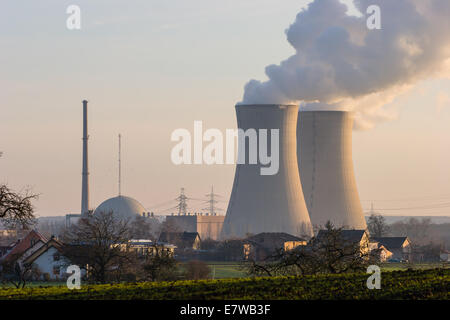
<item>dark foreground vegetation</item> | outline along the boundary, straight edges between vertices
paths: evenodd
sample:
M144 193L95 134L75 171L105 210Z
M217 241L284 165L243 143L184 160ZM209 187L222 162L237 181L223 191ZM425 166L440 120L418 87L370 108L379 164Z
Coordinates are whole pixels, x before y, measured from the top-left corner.
M381 289L369 290L366 285L368 274L361 273L355 274L315 275L299 277L280 277L187 281L165 282L152 282L94 285L84 286L79 290L70 290L65 287L53 287L14 289L10 288L0 289L0 299L105 299L136 300L140 299L167 300L212 300L216 299L283 300L311 300L322 299L327 300L362 299L440 299L445 300L450 298L450 269L433 269L431 270L414 270L387 272L382 274Z

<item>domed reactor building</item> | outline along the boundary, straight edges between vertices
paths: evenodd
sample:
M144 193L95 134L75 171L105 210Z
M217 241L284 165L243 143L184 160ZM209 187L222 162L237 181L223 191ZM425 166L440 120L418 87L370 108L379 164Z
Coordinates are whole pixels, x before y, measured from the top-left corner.
M126 220L131 220L138 216L145 216L146 214L145 208L136 200L130 197L121 195L121 136L119 133L119 179L118 183L119 189L119 195L109 199L100 204L95 210L93 214L106 213L112 213L116 218ZM88 143L89 138L88 131L88 101L83 99L83 129L82 180L81 214L66 214L66 227L67 227L76 222L80 217L89 216L93 212L90 208L89 181ZM148 212L146 216L150 216Z
M116 218L124 220L132 220L137 216L141 216L145 214L145 208L136 200L130 197L119 195L119 196L111 198L105 201L98 206L94 212L94 215L100 213L112 213Z
M354 172L352 156L352 142L353 114L345 111L304 111L300 110L297 131L297 142L298 164L304 196L312 224L316 228L323 228L329 220L337 227L362 230L366 229L366 224L358 193Z

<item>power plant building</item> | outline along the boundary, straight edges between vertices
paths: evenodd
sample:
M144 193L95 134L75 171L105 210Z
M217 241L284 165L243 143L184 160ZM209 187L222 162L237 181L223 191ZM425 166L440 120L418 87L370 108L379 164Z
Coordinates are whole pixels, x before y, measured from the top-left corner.
M257 164L237 163L232 191L222 231L222 238L241 238L249 234L256 234L264 232L283 232L295 235L312 235L311 223L303 195L298 168L296 149L296 135L298 111L298 106L294 105L236 105L236 111L238 128L245 130L252 129L268 129L267 136L271 136L270 129L279 129L279 168L278 173L271 175L262 175L260 168L268 167L258 162ZM249 143L245 143L245 148L241 145L238 152L245 152L245 157L249 158ZM259 139L262 137L258 136L258 149L261 147ZM270 146L266 146L269 151Z
M180 231L185 232L197 232L202 240L210 239L215 240L219 240L222 227L224 222L225 216L221 215L214 215L196 214L194 215L181 215L167 216L165 221L169 224L172 224L177 227Z
M124 220L133 220L137 216L144 216L146 213L146 211L142 204L141 204L136 200L130 197L119 195L119 196L111 198L105 201L98 206L94 212L94 214L105 213L111 213L117 218Z
M300 111L297 132L297 142L298 164L303 192L311 221L314 227L323 227L329 220L337 227L362 230L366 229L366 224L358 193L354 172L352 156L352 140L353 118L352 113L344 111Z
M121 165L120 153L121 143L120 144L121 135L119 135L119 195L115 197L106 200L97 207L93 213L97 214L101 212L106 213L113 213L115 217L120 219L131 220L138 216L144 216L146 212L145 208L136 200L130 197L121 195ZM82 181L81 204L81 214L66 214L66 228L77 222L82 216L87 216L93 212L90 209L89 176L88 139L89 141L88 126L88 100L83 100L83 131L82 166Z
M88 132L88 103L87 99L82 101L83 105L83 144L82 177L82 192L81 211L81 215L85 215L89 214L89 181L88 158L88 141L89 137Z

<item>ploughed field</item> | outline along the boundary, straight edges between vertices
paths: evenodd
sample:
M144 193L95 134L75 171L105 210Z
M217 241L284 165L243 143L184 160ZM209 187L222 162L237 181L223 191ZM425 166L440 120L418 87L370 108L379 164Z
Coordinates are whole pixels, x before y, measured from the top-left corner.
M302 299L310 300L321 299L331 300L338 299L450 299L450 269L431 269L429 270L415 270L383 272L381 276L381 289L369 290L366 285L369 274L356 274L324 275L296 277L249 278L191 281L130 283L98 285L82 285L80 290L70 290L65 287L33 287L21 289L6 288L0 289L0 299L119 299L123 300L134 299L175 300L228 299L251 300L272 300L283 299L287 300Z

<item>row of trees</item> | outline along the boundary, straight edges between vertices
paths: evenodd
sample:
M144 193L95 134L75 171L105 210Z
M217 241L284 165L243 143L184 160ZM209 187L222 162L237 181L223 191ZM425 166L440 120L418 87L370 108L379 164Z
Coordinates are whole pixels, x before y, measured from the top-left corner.
M308 275L324 273L325 274L337 274L349 272L357 272L366 270L369 265L374 264L378 261L376 250L371 252L365 247L361 247L359 242L350 241L342 236L343 228L336 228L329 221L325 227L325 231L320 238L312 238L310 242L307 246L300 246L288 251L281 249L277 250L262 261L249 260L244 266L248 274L259 276L292 275Z
M411 242L412 256L411 254L412 262L440 262L440 252L450 247L450 224L441 224L437 225L431 223L431 219L427 218L418 219L413 217L388 225L384 216L372 214L369 218L367 223L369 232L372 237L377 237L394 236L401 237L407 236Z
M64 244L62 255L72 264L76 264L83 268L87 266L87 281L101 283L127 281L171 281L179 279L187 279L198 278L201 262L192 262L182 267L170 253L158 245L153 245L153 254L141 255L128 249L129 241L136 236L134 225L136 221L131 223L117 218L111 213L99 213L90 217L81 219L78 223L67 229L62 238ZM208 272L202 271L200 276L205 279L209 273L209 267Z
M133 231L129 222L117 218L111 213L99 213L90 217L80 219L78 223L65 230L62 237L61 258L65 266L78 265L84 272L86 281L93 283L102 283L140 281L170 281L182 279L197 279L208 278L210 273L209 267L205 263L197 261L192 261L182 265L168 252L155 244L153 254L143 255L128 249L129 242L133 237ZM4 282L8 282L18 287L24 287L28 281L43 276L34 265L27 265L21 262L17 256L7 260L3 262L0 269L0 279Z
M28 189L23 192L17 192L13 190L6 184L0 184L0 224L13 229L27 229L34 224L36 221L34 214L33 200L37 199L38 195L33 193ZM0 282L9 282L18 288L23 287L26 285L28 279L38 275L39 271L34 266L23 266L17 262L17 257L10 257L13 259L0 263ZM0 151L0 157L2 155Z
M427 218L418 219L416 218L410 218L403 221L399 221L389 225L388 224L384 216L372 214L368 219L367 225L371 236L376 237L382 237L391 235L394 236L408 236L412 240L417 243L423 244L431 240L429 232L431 227L431 219Z

